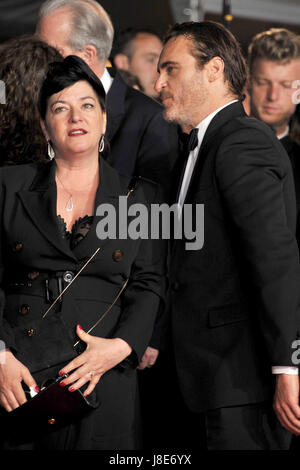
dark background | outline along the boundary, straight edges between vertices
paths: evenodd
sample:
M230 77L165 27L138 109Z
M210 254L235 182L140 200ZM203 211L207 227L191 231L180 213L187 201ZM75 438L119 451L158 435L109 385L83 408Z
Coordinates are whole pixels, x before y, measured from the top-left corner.
M116 30L117 31L131 26L136 27L153 27L161 36L165 33L169 25L173 24L177 21L174 17L171 2L176 1L180 4L177 0L101 0L100 2L110 15ZM15 36L34 32L38 11L44 0L0 0L0 42ZM252 36L258 32L262 31L271 27L286 27L300 34L300 17L300 1L299 3L299 17L295 19L295 24L283 24L278 17L278 22L271 22L267 19L262 21L244 18L235 17L231 25L231 29L240 41L245 50ZM222 16L217 14L205 13L205 19L222 20ZM187 4L187 0L182 0L182 11ZM205 0L204 7L209 4L209 0ZM179 20L184 21L184 14ZM220 0L220 5L222 5L222 0Z

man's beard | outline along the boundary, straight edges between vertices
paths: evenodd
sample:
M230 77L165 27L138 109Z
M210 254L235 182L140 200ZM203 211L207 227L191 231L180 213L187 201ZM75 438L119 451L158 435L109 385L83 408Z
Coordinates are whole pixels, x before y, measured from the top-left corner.
M174 105L174 100L173 104L167 108L164 109L164 118L169 122L175 123L181 125L189 125L189 119L186 115L186 112L183 106L179 106L175 104Z

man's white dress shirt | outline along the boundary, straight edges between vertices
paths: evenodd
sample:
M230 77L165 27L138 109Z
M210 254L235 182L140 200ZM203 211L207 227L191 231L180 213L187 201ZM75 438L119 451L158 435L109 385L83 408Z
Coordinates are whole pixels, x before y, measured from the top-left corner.
M100 80L104 88L106 94L107 94L112 84L113 80L113 79L106 68L105 68L104 72Z

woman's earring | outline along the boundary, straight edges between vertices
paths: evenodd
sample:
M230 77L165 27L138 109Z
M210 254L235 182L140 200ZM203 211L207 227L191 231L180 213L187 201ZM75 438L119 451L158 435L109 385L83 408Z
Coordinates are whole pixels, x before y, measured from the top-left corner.
M104 148L104 135L102 135L99 143L99 151L100 153L103 152Z
M49 159L51 160L55 157L55 153L51 145L50 141L48 141L47 144L47 148Z

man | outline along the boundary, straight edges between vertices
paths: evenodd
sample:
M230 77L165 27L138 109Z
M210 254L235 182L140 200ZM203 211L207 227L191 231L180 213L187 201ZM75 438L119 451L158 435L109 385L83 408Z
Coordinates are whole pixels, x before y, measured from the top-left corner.
M286 29L280 28L273 28L256 35L249 46L248 53L250 80L249 92L250 96L251 115L273 127L278 138L285 148L291 160L295 181L297 205L297 212L300 213L300 147L293 139L290 134L290 124L296 108L297 90L293 87L293 83L300 78L300 36ZM300 226L297 230L297 239L300 247Z
M113 38L113 28L108 15L98 3L92 0L47 0L42 6L39 15L36 32L40 38L57 49L65 57L72 54L77 55L87 62L90 67L101 80L107 95L107 128L106 135L110 144L110 151L107 161L121 173L128 175L134 174L148 178L160 184L165 191L165 196L168 197L170 184L170 175L177 158L178 146L177 128L164 120L161 105L143 94L126 85L118 73L113 79L105 67L111 50ZM157 325L157 331L154 335L140 365L141 368L150 367L155 363L160 345L160 333Z
M106 136L109 141L111 150L107 161L120 172L127 175L136 174L150 179L161 184L167 190L170 183L170 174L177 156L177 128L164 120L161 106L150 98L126 85L118 73L113 79L105 67L111 50L113 37L113 29L107 13L103 17L103 8L96 2L92 0L48 0L42 5L36 30L39 37L49 44L57 48L64 57L73 54L80 56L85 61L101 80L107 94L107 115L108 120Z
M162 47L162 43L159 37L153 32L141 29L136 29L130 28L118 34L115 46L113 48L113 62L117 69L129 71L138 78L142 86L144 92L149 96L156 99L158 95L154 88L155 83L158 77L157 70L157 64Z
M185 219L184 204L190 204L196 213L196 204L204 204L204 247L197 251L186 249L186 238L174 240L170 261L170 282L169 305L171 315L174 350L179 383L185 403L192 412L205 414L208 449L223 450L288 449L291 436L282 426L295 433L300 433L300 408L298 404L299 383L297 375L281 374L280 366L288 366L291 374L297 372L292 356L292 344L296 337L299 324L299 264L295 236L295 199L291 169L288 157L272 130L259 121L246 117L241 101L245 84L246 68L238 43L229 31L217 22L176 24L167 36L158 66L160 76L155 85L165 108L165 117L170 121L189 127L192 136L191 149L178 192L179 219ZM272 367L277 376L274 406L281 424L276 419L272 409L273 383Z

